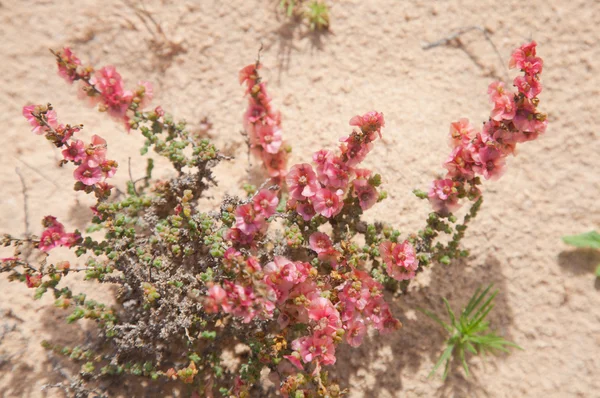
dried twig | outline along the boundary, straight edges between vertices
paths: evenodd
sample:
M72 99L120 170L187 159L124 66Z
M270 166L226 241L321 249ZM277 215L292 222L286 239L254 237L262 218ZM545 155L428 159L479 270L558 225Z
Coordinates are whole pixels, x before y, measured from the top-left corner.
M136 180L135 182L132 175L131 166L131 157L129 157L128 160L128 169L130 180L132 184L132 188L136 196L140 196L139 195L136 189L135 184Z
M443 38L433 42L427 43L422 45L422 50L428 50L440 46L446 45L453 41L457 40L461 36L465 34L474 30L481 32L486 40L489 42L497 56L506 74L507 72L506 67L503 59L497 47L490 37L489 32L486 28L480 26L474 25L476 26L471 26L460 29L453 33ZM463 44L458 41L458 46L463 48Z
M44 181L52 183L55 187L60 189L61 185L56 182L51 178L47 176L34 167L29 164L20 158L16 157L13 157L22 163L28 168L32 170L34 172L41 176Z

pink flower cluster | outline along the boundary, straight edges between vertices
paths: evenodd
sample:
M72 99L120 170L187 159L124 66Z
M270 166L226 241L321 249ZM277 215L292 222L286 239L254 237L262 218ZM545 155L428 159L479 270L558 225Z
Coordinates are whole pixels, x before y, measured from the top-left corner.
M224 281L224 288L216 284L209 288L208 295L205 306L206 312L217 312L220 305L224 313L231 314L242 318L244 323L248 323L258 316L264 319L272 317L274 305L271 301L256 296L251 286L245 286L228 281Z
M300 359L306 363L314 361L318 364L329 365L335 363L335 346L342 331L342 324L339 312L324 293L328 289L327 285L318 285L313 278L317 276L316 270L310 264L298 261L293 262L284 257L276 256L273 261L264 266L264 283L273 290L279 312L278 323L282 330L291 324L303 323L311 326L311 334L295 339L292 343L293 354L286 356L297 368L302 368Z
M54 216L46 216L42 222L43 226L46 228L42 233L38 248L43 251L47 252L56 247L60 246L71 247L79 241L81 237L78 233L66 233L63 226Z
M385 241L380 244L380 253L383 261L386 265L386 270L389 276L399 281L411 279L415 277L415 273L418 267L419 262L416 256L415 248L407 240L401 243L397 243L388 241Z
M140 81L135 91L125 90L123 79L114 66L106 66L97 71L88 66L84 67L79 59L72 52L69 48L65 48L55 53L57 60L59 75L70 83L79 80L81 84L79 91L80 98L87 100L90 106L100 105L99 109L106 112L116 119L124 121L129 130L129 112L132 108L132 104L136 104L135 109L141 109L147 106L152 99L153 95L152 85L148 82Z
M242 244L251 244L257 234L265 232L267 225L267 219L275 214L279 199L276 191L266 189L262 189L253 197L251 202L238 206L235 211L235 226L228 231L227 238L232 241Z
M329 263L333 269L337 269L339 262L341 258L342 254L333 247L331 240L327 234L320 232L314 232L309 238L309 244L311 249L317 253L317 257L320 261L325 263Z
M266 90L266 82L262 81L258 71L262 65L256 63L244 67L239 73L240 84L246 84L246 92L249 96L248 108L243 118L244 128L249 140L250 149L255 156L262 161L269 175L277 181L285 176L286 172L287 156L282 137L280 113L274 110L271 104L271 99Z
M78 166L72 174L81 187L77 188L91 192L93 190L99 198L104 197L109 194L112 186L106 183L106 179L112 177L116 172L118 166L116 161L106 159L107 146L106 141L97 135L92 136L92 142L86 146L82 140L72 138L73 134L80 131L80 127L58 124L56 112L40 105L32 105L23 107L23 114L34 128L33 131L37 134L43 134L59 148L66 148L62 151L63 163L71 162Z
M372 278L367 272L356 269L352 269L351 271L343 275L345 282L336 288L338 291L338 297L340 301L343 325L346 335L346 340L349 345L356 347L360 345L366 333L366 327L371 326L378 330L380 333L401 328L400 322L394 318L383 296L383 286Z
M383 114L373 111L361 116L355 116L350 121L350 125L358 127L348 136L341 139L340 154L336 156L333 152L326 150L320 150L313 155L313 160L316 165L316 170L308 163L293 165L286 176L286 181L290 195L288 202L288 208L294 209L307 221L311 220L317 213L329 219L340 213L343 207L345 195L350 192L358 201L361 208L366 211L377 202L379 195L376 188L376 184L371 180L371 171L355 167L363 161L372 148L374 139L381 136L381 129L384 125Z
M275 296L262 280L262 268L257 258L253 256L245 256L234 248L229 248L224 254L223 264L225 269L234 276L235 282L225 280L222 285L213 284L209 288L204 303L205 310L210 313L215 313L221 310L226 313L241 317L246 324L257 317L264 319L272 318L275 307ZM260 292L268 291L268 294L256 294Z
M537 112L538 96L543 90L539 78L543 64L542 59L536 56L536 45L534 41L522 46L513 52L509 65L512 68L518 68L525 74L515 78L513 84L518 89L516 93L508 90L503 82L494 82L489 85L488 92L493 107L488 121L484 123L482 131L478 133L466 118L451 124L449 143L453 151L444 164L448 172L445 178L433 181L428 195L434 211L444 214L455 211L461 206L459 199L465 196L474 199L480 196L477 177L482 176L486 179L496 180L504 174L507 156L515 153L516 144L534 140L547 129L547 115Z

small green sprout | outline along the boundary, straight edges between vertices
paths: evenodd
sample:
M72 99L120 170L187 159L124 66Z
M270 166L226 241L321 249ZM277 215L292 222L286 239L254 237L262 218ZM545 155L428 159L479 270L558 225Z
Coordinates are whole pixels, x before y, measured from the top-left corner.
M523 349L493 332L489 332L489 322L484 320L494 307L493 300L499 291L495 291L488 297L492 285L490 284L484 291L478 288L457 320L446 298L443 298L450 320L450 324L444 323L437 315L427 310L419 309L444 328L451 335L446 342L447 346L432 370L428 377L434 375L438 368L445 362L444 372L442 378L447 378L452 358L458 356L468 377L469 371L465 354L465 350L475 355L490 353L494 353L498 351L509 352L508 347Z
M305 16L308 21L310 29L314 31L315 30L328 30L330 22L329 17L329 8L326 3L318 0L314 0L309 3L306 11Z
M295 7L296 7L296 1L294 0L281 0L280 3L280 8L284 9L287 16L287 17L291 17L293 15Z

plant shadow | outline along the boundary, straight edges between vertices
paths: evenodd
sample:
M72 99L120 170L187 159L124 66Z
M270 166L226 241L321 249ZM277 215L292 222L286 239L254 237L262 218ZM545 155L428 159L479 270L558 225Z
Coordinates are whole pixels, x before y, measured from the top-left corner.
M102 348L98 334L98 326L92 321L83 320L73 324L67 324L65 319L70 311L48 306L40 312L39 323L40 327L48 336L47 341L55 348L45 349L45 357L40 358L41 368L34 369L24 361L20 359L22 355L27 355L27 348L18 356L14 356L5 363L0 362L0 372L10 369L11 378L5 385L5 390L0 392L0 398L33 396L94 397L111 397L116 396L141 397L191 396L191 391L182 395L182 389L175 384L163 380L153 381L148 378L142 378L135 376L104 376L94 380L84 377L80 378L81 366L88 360L74 360L60 353L63 347L73 347L77 346L84 350L91 350L97 353L102 353ZM29 345L39 345L42 340L28 341ZM37 388L41 382L44 387L41 392ZM85 380L85 387L79 382ZM104 365L96 365L97 370ZM3 343L0 339L0 349Z
M297 42L307 39L309 40L310 51L321 51L324 47L324 42L328 35L333 34L328 30L310 30L298 17L292 17L288 18L284 16L279 16L279 19L284 18L280 26L272 32L276 33L277 41L277 82L281 84L281 79L282 73L288 71L291 63L293 52L301 51L303 49L298 46Z
M512 311L507 301L505 292L506 282L502 274L499 261L491 256L476 267L468 267L466 261L457 261L449 266L435 265L430 274L431 279L428 285L420 288L412 287L408 294L398 296L393 301L388 299L396 316L404 325L398 332L383 336L374 335L368 339L358 348L353 349L346 345L340 346L335 369L330 370L331 378L338 381L341 387L352 387L360 391L364 397L398 397L404 386L403 377L414 378L426 361L432 369L444 349L447 334L440 326L416 309L420 308L430 310L446 321L447 316L442 297L447 298L453 310L457 312L463 308L478 287L486 287L490 282L494 284L493 290L500 290L495 300L495 307L488 317L492 329L508 340L512 341L509 328L513 321ZM487 390L479 382L476 377L479 367L479 361L472 361L467 357L471 374L467 379L459 362L452 362L450 374L436 394L441 397L466 396L488 396ZM430 378L422 381L438 384L442 371L438 368L438 373Z
M558 256L558 262L561 267L572 274L580 275L593 273L595 269L600 263L600 251L595 249L587 248L576 248L578 249L569 250L561 252Z

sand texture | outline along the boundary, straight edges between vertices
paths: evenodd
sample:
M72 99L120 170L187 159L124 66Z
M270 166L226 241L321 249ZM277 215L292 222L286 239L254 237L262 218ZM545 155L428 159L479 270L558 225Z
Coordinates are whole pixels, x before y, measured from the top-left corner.
M50 49L69 44L83 61L99 66L113 63L131 86L141 79L155 83L154 102L197 129L206 115L213 124L212 140L236 159L217 168L219 187L202 204L213 207L225 193L240 194L242 184L256 172L256 165L249 166L240 120L246 103L237 80L237 70L255 60L258 48L263 44L262 58L275 106L282 111L284 137L293 147L291 162L309 161L314 150L335 147L339 137L349 133L348 121L353 115L375 109L384 113L387 126L365 165L382 174L389 199L368 212L367 219L385 219L407 234L420 228L430 208L410 193L415 188L427 188L430 181L443 172L441 164L449 152L446 140L449 123L466 116L477 126L487 118L490 107L485 90L492 80L509 76L505 65L513 48L534 37L545 65L540 110L548 112L550 125L544 137L519 147L518 156L509 158L507 173L498 181L484 183L484 205L463 243L472 253L466 260L420 274L407 297L391 298L394 313L405 325L398 333L381 337L374 333L359 349L341 348L333 376L352 389L350 397L600 397L600 284L593 275L600 253L568 248L560 236L600 228L600 2L591 0L465 1L342 0L331 3L332 33L319 36L277 14L277 0L143 1L145 8L162 27L164 37L126 0L0 0L0 127L0 232L25 233L22 186L15 168L22 174L27 187L29 232L39 234L41 217L52 213L69 228L85 228L93 199L72 191L72 167L59 168L60 152L30 130L20 111L23 104L52 102L62 122L85 124L84 139L96 133L109 140L109 155L122 165L114 180L123 186L128 179L127 165L130 155L133 176L143 176L146 161L137 154L144 138L124 132L120 125L78 101L73 88L57 76ZM57 360L39 346L42 339L90 341L96 332L92 325L66 327L64 311L54 308L50 297L34 302L31 290L0 275L0 397L62 396L57 388L41 392L42 384L64 382ZM443 348L443 331L415 308L422 307L442 313L444 296L456 308L463 306L477 286L492 282L500 291L491 319L492 326L525 349L506 356L471 359L471 378L456 366L447 381L426 377ZM442 46L424 52L421 45L473 24L487 28L505 63L501 63L489 42L477 30L461 36L461 46ZM109 301L110 292L71 276L73 288L91 290L90 296ZM167 167L157 167L156 177L167 177L173 172ZM140 396L126 389L121 396ZM52 258L59 258L66 252L57 250Z

